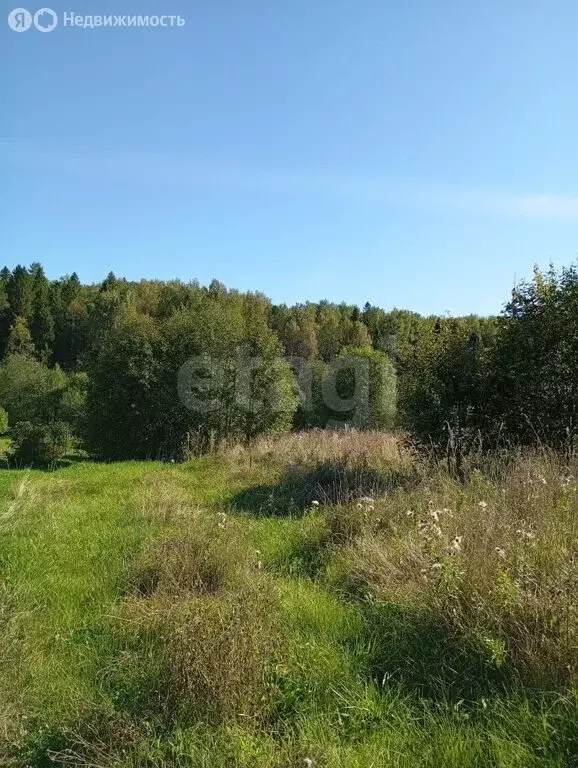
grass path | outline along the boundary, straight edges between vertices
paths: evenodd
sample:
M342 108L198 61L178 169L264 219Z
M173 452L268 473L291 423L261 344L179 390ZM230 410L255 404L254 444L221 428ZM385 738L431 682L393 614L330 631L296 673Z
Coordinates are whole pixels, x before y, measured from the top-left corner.
M3 692L4 719L13 717L14 709L26 711L29 717L49 712L55 715L77 698L92 694L92 667L102 619L119 597L119 582L127 562L148 533L146 520L139 514L135 498L143 473L152 470L136 463L115 467L79 464L58 474L5 472L0 475L4 529L0 541L0 575L7 626L2 642L4 662L0 668Z

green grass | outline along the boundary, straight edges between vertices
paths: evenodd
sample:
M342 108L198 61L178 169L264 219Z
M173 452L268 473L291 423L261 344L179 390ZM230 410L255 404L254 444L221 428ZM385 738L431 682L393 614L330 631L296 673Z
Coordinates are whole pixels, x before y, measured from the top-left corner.
M477 655L445 617L441 601L433 614L421 604L422 593L412 588L412 601L368 561L369 535L380 537L387 514L387 538L380 546L385 558L408 533L401 530L407 507L423 505L436 493L449 494L466 509L469 491L451 485L390 492L360 523L355 503L329 511L314 506L287 516L287 505L255 512L239 503L252 489L276 487L286 467L269 456L247 462L225 457L200 458L183 465L77 463L54 472L0 471L0 764L14 767L56 765L130 768L324 766L331 768L474 766L521 767L578 765L578 706L572 685L526 686L513 662L497 670L490 656ZM495 488L484 480L488 501ZM478 499L480 479L470 493Z

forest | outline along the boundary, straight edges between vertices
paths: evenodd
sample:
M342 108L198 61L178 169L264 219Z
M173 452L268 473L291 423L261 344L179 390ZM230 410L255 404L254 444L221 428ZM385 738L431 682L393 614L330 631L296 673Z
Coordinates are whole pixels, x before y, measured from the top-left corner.
M143 280L135 283L110 274L99 284L83 285L76 274L49 281L39 262L27 267L4 268L0 274L0 425L12 438L10 460L17 466L55 463L74 445L103 460L138 459L182 460L224 443L248 443L260 436L316 427L403 430L460 469L465 454L512 445L548 445L568 451L575 445L578 427L578 270L576 265L543 273L536 268L532 279L516 285L501 313L492 317L424 317L412 311L322 302L290 306L273 304L264 294L231 290L215 280L207 287L195 282Z

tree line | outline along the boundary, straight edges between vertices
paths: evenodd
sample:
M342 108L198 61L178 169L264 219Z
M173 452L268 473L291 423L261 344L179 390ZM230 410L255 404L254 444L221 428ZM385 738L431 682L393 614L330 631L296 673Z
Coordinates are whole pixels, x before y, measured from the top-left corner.
M192 282L143 280L135 283L110 274L99 284L83 285L76 274L49 281L40 263L0 271L0 402L17 461L52 461L64 452L72 435L98 459L182 457L226 439L248 441L261 434L294 428L355 426L361 428L409 428L417 439L461 457L475 444L495 446L504 441L528 444L539 441L570 449L575 445L578 425L578 274L576 266L543 274L536 270L533 279L517 286L499 317L425 317L413 312L323 302L277 306L261 293L230 290L215 280L208 287Z

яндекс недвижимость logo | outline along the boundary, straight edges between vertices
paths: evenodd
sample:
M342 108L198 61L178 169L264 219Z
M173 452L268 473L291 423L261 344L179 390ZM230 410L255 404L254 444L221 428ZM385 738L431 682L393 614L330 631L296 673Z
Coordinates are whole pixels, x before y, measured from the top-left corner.
M50 8L42 8L38 10L33 14L28 10L24 8L16 8L11 11L8 16L8 24L11 29L16 32L23 32L27 31L33 26L37 31L44 32L49 32L54 30L58 24L58 17L55 11Z
M62 28L89 30L99 30L111 28L141 28L146 29L181 28L185 27L186 21L180 14L130 14L77 14L73 11L66 11L61 14ZM14 8L8 15L8 24L11 30L18 32L25 32L33 27L40 32L51 32L59 25L59 16L52 8L42 8L33 13L24 8Z

